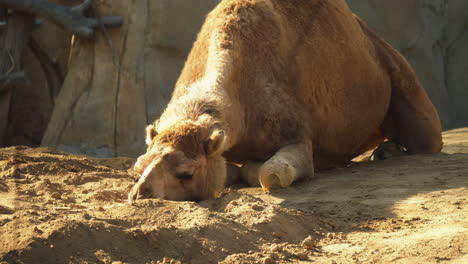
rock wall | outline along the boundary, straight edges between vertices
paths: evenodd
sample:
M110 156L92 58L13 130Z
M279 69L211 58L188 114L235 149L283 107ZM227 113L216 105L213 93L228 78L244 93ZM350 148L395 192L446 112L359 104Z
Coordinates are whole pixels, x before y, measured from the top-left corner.
M144 151L144 126L155 120L165 107L182 66L206 14L217 4L220 0L150 0L128 1L121 0L101 5L100 14L123 15L125 23L122 28L109 31L110 41L100 35L95 42L79 41L74 44L68 74L55 106L50 123L42 141L42 145L54 146L66 151L102 157L117 156L137 156ZM425 88L439 111L445 128L454 127L468 119L468 90L466 86L468 82L468 52L464 50L468 43L468 1L464 0L347 0L352 9L358 14L380 35L405 55L413 66Z
M218 0L141 0L135 1L119 0L110 2L100 6L100 14L119 15L125 19L122 28L109 30L110 40L99 34L94 41L77 41L73 47L68 74L57 100L49 125L42 141L43 146L54 146L65 151L101 157L118 156L137 156L145 150L144 139L144 127L155 120L160 114L170 98L173 87L191 47L207 13L217 4Z

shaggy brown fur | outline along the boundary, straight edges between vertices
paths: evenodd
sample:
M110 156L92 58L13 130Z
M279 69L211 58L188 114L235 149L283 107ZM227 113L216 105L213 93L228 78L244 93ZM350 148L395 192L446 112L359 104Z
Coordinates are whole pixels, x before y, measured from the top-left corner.
M226 168L220 160L222 154L229 162L245 164L243 176L255 174L265 191L278 186L287 186L300 177L314 175L312 170L344 165L358 155L376 146L387 138L412 153L431 153L440 151L442 144L439 117L408 63L401 55L373 33L361 20L353 15L344 0L223 0L209 15L186 62L167 109L151 128L148 151L138 164L150 175L153 168L161 167L156 158L164 153L180 152L183 156L177 166L182 166L186 157L201 166L211 166L213 159L219 168L200 169L190 181L204 186L204 191L186 188L187 181L180 181L181 189L171 191L188 193L177 197L183 199L207 197L206 192L217 193L222 189ZM130 200L136 199L148 180L141 180L129 195ZM153 181L163 183L175 177L167 167L162 170L166 178ZM154 184L158 188L170 193L170 188ZM212 153L206 152L213 143L217 148ZM205 182L218 182L211 186Z

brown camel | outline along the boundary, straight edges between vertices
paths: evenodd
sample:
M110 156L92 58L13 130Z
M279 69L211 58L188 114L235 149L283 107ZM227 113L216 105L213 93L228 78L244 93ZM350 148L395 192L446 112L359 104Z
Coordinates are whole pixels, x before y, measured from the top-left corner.
M414 72L406 60L394 49L370 30L349 8L344 0L223 0L208 16L190 53L167 108L158 120L147 128L148 151L138 159L134 169L142 176L129 194L130 201L143 197L156 197L175 200L200 200L218 195L225 186L228 163L242 164L241 175L253 185L260 184L266 191L276 187L286 187L301 177L312 176L316 170L346 165L355 157L387 140L399 146L409 154L439 152L442 146L440 121L436 110L418 81Z

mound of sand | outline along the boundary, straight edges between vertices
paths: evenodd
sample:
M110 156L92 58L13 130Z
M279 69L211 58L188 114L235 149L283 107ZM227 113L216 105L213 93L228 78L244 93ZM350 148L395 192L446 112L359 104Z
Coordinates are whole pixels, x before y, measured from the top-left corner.
M68 154L51 149L18 147L0 149L0 263L233 263L468 263L468 128L446 132L444 136L445 145L444 152L436 155L421 155L393 158L383 161L358 163L348 167L322 172L314 179L300 182L289 188L265 194L259 189L239 186L226 190L222 197L198 203L165 201L157 199L142 200L133 205L126 203L126 195L136 179L127 171L135 161L127 158L99 159Z

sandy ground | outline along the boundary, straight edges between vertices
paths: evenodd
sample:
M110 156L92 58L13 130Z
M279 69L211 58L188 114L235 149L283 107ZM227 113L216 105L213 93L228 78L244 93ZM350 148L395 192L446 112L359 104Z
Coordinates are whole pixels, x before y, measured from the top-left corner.
M349 167L319 173L316 178L300 182L289 188L265 194L259 189L236 186L227 190L221 198L198 203L164 201L157 199L138 201L134 206L126 203L126 195L135 180L127 171L135 160L129 159L95 159L83 156L70 155L51 149L32 149L24 147L0 149L0 263L266 263L468 263L468 128L446 132L444 154L407 156L380 161L354 164Z

